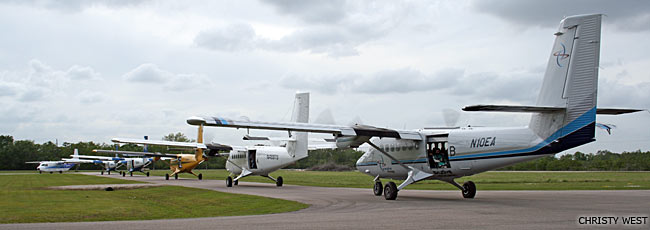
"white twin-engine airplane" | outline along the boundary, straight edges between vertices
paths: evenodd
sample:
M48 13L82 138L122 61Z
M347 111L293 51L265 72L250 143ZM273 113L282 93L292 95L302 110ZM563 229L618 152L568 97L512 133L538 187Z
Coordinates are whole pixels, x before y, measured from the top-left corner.
M170 167L173 172L171 176L177 178L177 173L186 171L190 172L207 157L220 156L227 157L225 168L231 173L226 180L227 188L237 184L241 178L253 175L263 176L275 181L277 186L283 186L283 177L273 178L269 174L308 156L308 150L317 149L333 149L330 145L308 146L308 134L304 132L289 132L289 138L252 137L247 135L244 140L259 140L286 141L286 145L278 146L232 146L216 144L203 144L203 126L199 125L197 143L141 140L135 139L115 138L111 141L118 143L124 143L150 145L157 145L180 148L189 148L194 150L197 154L139 153L135 152L94 150L98 152L119 153L135 155L143 155L151 157L171 157ZM295 98L292 122L299 124L306 124L309 119L309 93L298 93ZM201 173L197 177L202 178ZM171 177L167 174L166 178ZM224 154L221 152L229 152Z
M375 182L374 194L380 196L383 192L385 199L392 200L396 199L398 191L410 184L423 180L439 180L450 183L460 189L464 198L474 198L476 191L475 183L468 181L461 186L454 179L553 154L595 141L596 114L607 114L614 115L642 111L634 109L608 109L596 108L601 24L601 14L569 16L561 21L549 60L536 106L480 105L468 106L462 109L468 111L525 112L532 114L529 125L524 127L509 127L499 128L477 127L422 129L413 131L381 128L363 125L346 126L300 123L260 122L234 120L217 117L191 117L186 121L191 125L274 130L284 130L302 132L329 133L335 136L338 148L357 147L367 142L372 148L363 155L356 163L358 170L373 177ZM383 188L379 178L387 178L405 180L399 186L389 181ZM372 136L380 139L371 141Z

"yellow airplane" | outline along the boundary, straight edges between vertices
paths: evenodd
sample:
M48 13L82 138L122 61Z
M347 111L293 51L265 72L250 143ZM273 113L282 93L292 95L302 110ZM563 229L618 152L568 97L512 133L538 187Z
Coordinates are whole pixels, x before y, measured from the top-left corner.
M219 156L219 151L228 151L232 150L232 147L218 144L203 144L203 126L201 125L198 129L197 143L164 141L147 140L120 138L113 138L112 141L116 143L134 144L153 145L158 145L172 147L177 147L191 149L195 149L195 154L171 154L155 152L156 153L112 150L94 150L95 152L102 153L120 154L133 156L133 155L153 157L155 161L170 159L169 165L172 173L164 175L167 181L171 176L178 180L178 173L188 173L198 177L199 180L202 180L202 173L196 174L191 171L208 158L206 157Z

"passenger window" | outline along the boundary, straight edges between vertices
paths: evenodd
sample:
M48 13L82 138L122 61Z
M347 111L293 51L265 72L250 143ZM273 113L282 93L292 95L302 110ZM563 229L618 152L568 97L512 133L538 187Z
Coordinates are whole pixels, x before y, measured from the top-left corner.
M391 152L396 150L395 149L395 148L393 144L390 145L390 150Z

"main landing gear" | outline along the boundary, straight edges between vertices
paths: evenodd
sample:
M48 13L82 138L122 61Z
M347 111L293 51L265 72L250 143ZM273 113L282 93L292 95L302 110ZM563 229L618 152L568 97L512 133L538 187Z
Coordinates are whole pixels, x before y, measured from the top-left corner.
M232 187L234 183L234 185L238 185L238 183L239 179L233 180L234 179L230 176L229 175L226 179L226 187ZM280 175L277 179L267 175L263 177L266 177L276 182L276 186L278 187L282 187L283 185L283 179Z
M165 174L165 180L169 180L169 174Z
M380 180L376 180L373 189L373 194L376 196L381 196L383 191L384 198L387 200L395 200L398 194L399 189L394 182L388 182L383 188ZM474 182L470 181L465 182L462 186L458 184L455 181L451 180L449 181L445 181L459 188L461 191L463 197L469 199L473 199L476 194L476 186Z

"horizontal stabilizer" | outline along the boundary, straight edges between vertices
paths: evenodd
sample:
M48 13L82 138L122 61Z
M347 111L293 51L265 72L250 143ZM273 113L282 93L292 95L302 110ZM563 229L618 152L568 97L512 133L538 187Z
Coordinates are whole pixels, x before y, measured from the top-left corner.
M561 112L565 110L565 108L559 107L555 107L533 106L523 106L501 105L473 105L471 106L467 106L461 109L464 111L479 111L502 112L514 112L537 113L552 113Z
M514 112L537 113L550 113L561 112L565 110L565 108L559 107L532 106L523 106L501 105L474 105L470 106L467 106L462 109L464 111L476 111L499 112ZM645 110L639 109L631 109L609 108L597 108L596 114L601 115L617 115L638 112Z
M628 109L610 108L597 108L597 112L596 113L600 115L617 115L631 113L643 111L645 110L639 109Z

